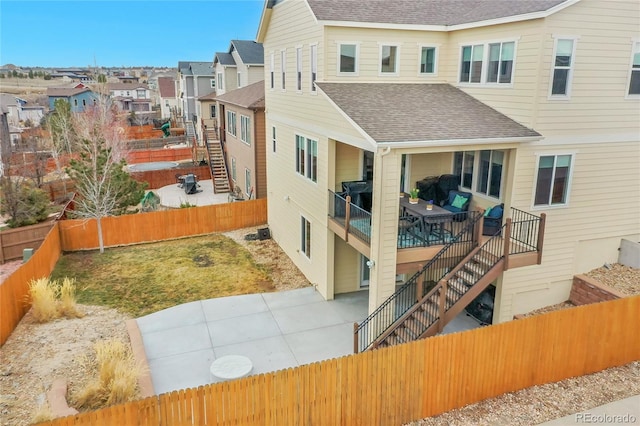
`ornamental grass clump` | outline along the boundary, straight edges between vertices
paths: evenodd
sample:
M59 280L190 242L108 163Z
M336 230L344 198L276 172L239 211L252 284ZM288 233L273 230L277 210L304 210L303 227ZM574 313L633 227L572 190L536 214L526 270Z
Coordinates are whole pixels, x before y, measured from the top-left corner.
M29 294L32 306L32 314L37 323L47 322L61 317L72 318L78 318L84 315L77 307L75 294L76 288L74 279L64 278L61 283L45 278L29 281Z
M84 362L91 364L97 375L83 388L70 398L73 406L79 409L97 409L134 400L138 397L138 391L137 380L142 371L141 365L136 361L131 352L122 341L114 339L97 342L94 346L95 358L91 359L86 358Z

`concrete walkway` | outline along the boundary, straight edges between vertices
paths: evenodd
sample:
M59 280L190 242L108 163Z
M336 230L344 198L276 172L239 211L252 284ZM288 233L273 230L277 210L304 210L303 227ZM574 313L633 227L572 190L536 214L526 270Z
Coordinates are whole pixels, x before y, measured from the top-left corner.
M311 287L301 289L270 293L244 295L212 299L184 304L151 314L137 319L156 394L208 384L215 381L210 375L210 366L215 359L227 355L240 355L248 357L253 363L252 374L259 374L343 356L353 354L353 323L361 321L367 316L368 291L338 295L334 301L327 301ZM446 326L444 332L453 332L479 327L478 322L463 313Z

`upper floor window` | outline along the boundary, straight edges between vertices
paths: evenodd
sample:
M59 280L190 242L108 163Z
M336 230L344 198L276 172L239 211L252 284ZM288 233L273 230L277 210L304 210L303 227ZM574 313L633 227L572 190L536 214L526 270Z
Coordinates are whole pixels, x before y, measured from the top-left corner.
M236 113L233 111L227 111L227 132L235 137L237 135L236 124Z
M310 89L312 92L316 92L315 82L317 78L317 45L310 45L310 71L311 69L310 82L311 84Z
M216 105L214 104L210 106L210 118L215 118L216 116Z
M215 79L210 79L210 88L212 88L212 89L216 87L216 84Z
M317 161L318 157L317 146L317 141L297 135L296 136L296 172L304 176L314 182L317 182Z
M436 68L435 64L436 58L436 48L434 47L422 46L420 49L420 74L434 74Z
M130 91L126 91L126 96L131 96L130 93Z
M399 54L398 56L399 47L394 45L380 45L380 73L388 75L398 75L398 64Z
M275 56L273 52L272 52L270 56L270 88L273 89L275 88L275 74L274 76L275 68Z
M357 72L357 62L358 44L340 44L338 51L339 56L338 61L338 69L339 73L348 73L353 74Z
M462 46L462 51L460 67L460 83L466 83L511 84L513 79L513 69L515 50L515 41L500 42Z
M83 106L86 106L86 99L83 99L82 102Z
M277 149L277 144L276 131L276 127L274 126L272 126L272 151L275 153Z
M297 47L296 50L296 90L298 91L302 91L302 47Z
M240 88L242 87L242 74L243 73L239 72L237 74L237 87Z
M536 185L534 201L534 205L541 206L562 205L567 203L572 160L572 155L548 155L539 157L536 180Z
M251 145L250 121L250 118L247 116L241 115L241 141Z
M633 52L631 68L630 73L630 78L628 94L631 95L640 95L640 41L634 43L633 48Z
M281 89L284 90L286 89L286 50L282 50L281 53Z
M223 73L218 73L217 76L218 87L220 90L224 90L224 82Z
M460 185L464 189L499 199L501 195L505 154L504 151L494 150L482 150L480 151L474 151L454 152L454 159L453 174L459 177Z
M555 40L555 45L553 57L553 67L551 89L551 96L568 98L570 94L570 86L573 70L575 46L575 39L558 39Z
M74 99L74 106L78 106L78 100L76 99Z
M138 89L140 90L137 90L137 97L140 98L146 98L146 90L142 89Z

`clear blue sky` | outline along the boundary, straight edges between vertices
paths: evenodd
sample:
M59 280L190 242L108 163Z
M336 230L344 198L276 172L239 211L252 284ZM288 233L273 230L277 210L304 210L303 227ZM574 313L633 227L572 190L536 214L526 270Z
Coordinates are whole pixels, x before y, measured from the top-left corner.
M72 67L102 66L109 67L132 66L166 66L177 67L178 61L212 61L215 52L227 51L231 39L255 40L264 0L211 0L189 1L170 0L158 1L131 0L93 1L64 1L0 0L0 65L12 64L20 66Z

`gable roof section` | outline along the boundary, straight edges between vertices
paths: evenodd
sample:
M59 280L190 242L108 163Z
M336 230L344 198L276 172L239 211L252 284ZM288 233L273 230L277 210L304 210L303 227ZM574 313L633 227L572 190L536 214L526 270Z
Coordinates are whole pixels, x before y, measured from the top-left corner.
M148 90L148 86L146 84L140 83L126 83L121 82L117 83L108 83L106 87L110 90L130 90L143 89Z
M77 95L89 91L92 91L88 88L60 88L48 87L47 90L47 96L52 97L69 97Z
M175 83L173 78L169 77L158 77L157 82L158 80L158 86L159 92L161 97L166 98L175 98Z
M376 83L322 83L316 82L317 86L340 110L371 138L378 143L389 143L443 141L524 139L528 140L542 138L539 133L520 124L462 91L448 84L398 84Z
M258 43L254 41L248 40L232 40L230 49L229 50L230 54L233 48L237 51L244 64L253 65L251 64L260 65L264 65L264 52L262 43Z
M226 93L215 98L218 102L235 105L244 108L253 110L263 108L265 107L265 95L264 80L252 84Z
M190 62L190 68L194 76L213 76L212 62Z
M348 22L425 26L452 26L504 19L508 20L531 19L545 16L572 4L580 0L365 0L306 0L317 19L321 21Z
M233 57L230 53L222 52L216 52L215 56L214 63L219 63L220 65L231 66L237 66Z

